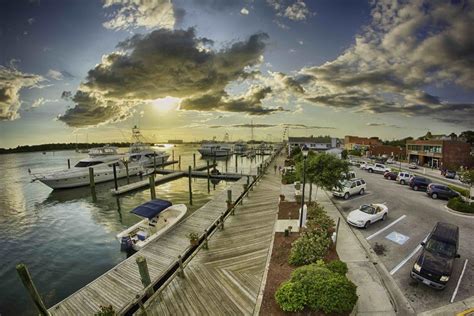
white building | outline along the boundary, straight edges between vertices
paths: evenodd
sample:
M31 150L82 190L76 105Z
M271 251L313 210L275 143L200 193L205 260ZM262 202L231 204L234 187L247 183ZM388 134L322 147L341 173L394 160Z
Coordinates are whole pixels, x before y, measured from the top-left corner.
M292 148L299 147L306 145L310 150L322 152L335 148L339 147L340 144L339 139L328 136L320 136L316 137L312 136L310 137L289 137L288 144L288 151L290 152Z

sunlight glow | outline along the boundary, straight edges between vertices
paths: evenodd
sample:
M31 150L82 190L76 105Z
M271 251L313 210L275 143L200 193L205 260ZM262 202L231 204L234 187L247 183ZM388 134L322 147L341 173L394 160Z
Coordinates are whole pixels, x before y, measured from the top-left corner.
M181 100L182 99L178 98L167 96L167 97L159 99L154 100L150 103L155 107L157 111L162 112L167 112L177 110L179 107Z

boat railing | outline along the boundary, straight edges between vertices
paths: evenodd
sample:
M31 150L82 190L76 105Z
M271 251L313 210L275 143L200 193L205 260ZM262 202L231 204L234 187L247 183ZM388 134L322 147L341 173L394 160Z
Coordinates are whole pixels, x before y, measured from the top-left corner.
M150 305L161 298L161 294L168 285L173 281L176 276L184 276L184 269L198 253L203 248L207 249L208 245L208 240L218 231L224 228L225 219L234 214L236 208L259 181L264 174L267 168L284 147L280 146L272 155L268 157L260 164L259 168L260 172L257 173L244 189L235 201L229 203L227 208L221 214L217 219L213 221L210 225L199 237L197 245L191 245L186 248L182 254L178 256L177 260L171 264L165 272L157 279L153 281L136 295L135 299L119 311L117 315L131 315L140 309L145 314ZM151 295L148 293L154 293Z

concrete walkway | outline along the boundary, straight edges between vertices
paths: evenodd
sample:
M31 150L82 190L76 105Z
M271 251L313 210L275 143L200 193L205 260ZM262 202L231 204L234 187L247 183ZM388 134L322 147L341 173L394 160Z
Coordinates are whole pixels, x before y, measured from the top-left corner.
M353 314L358 315L397 315L389 293L385 287L383 281L373 263L353 232L332 202L325 191L318 190L317 198L317 202L323 206L327 212L327 214L337 222L340 217L340 222L336 250L341 260L347 263L349 270L348 275L349 279L357 285L357 291L359 298Z

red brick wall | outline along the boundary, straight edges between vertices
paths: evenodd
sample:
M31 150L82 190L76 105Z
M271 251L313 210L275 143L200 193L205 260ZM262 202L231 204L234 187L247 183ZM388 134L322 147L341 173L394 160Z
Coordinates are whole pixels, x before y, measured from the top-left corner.
M371 156L372 155L377 156L386 155L390 157L392 153L396 157L400 157L400 155L404 158L406 154L406 150L403 146L401 150L398 146L382 145L378 145L380 146L371 146L369 151Z
M456 169L461 166L468 167L474 167L474 162L473 157L470 156L470 144L458 141L443 141L443 167Z

